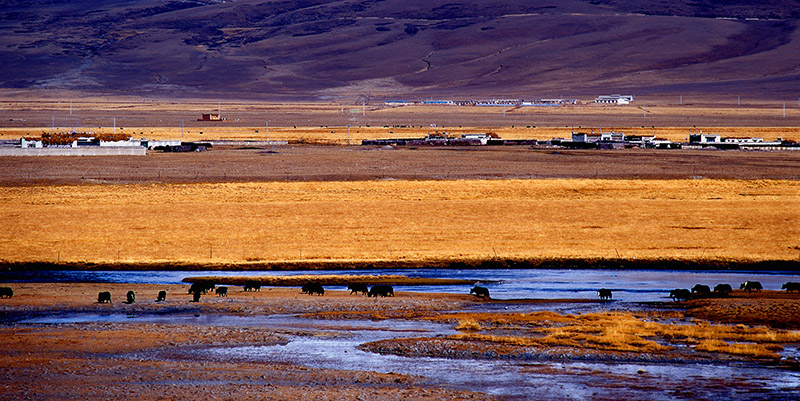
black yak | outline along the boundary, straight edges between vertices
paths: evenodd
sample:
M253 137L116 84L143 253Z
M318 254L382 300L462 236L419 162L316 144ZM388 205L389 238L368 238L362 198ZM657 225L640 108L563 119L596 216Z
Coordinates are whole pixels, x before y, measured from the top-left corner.
M696 294L698 297L703 296L707 296L710 294L711 290L709 286L700 284L696 284L691 290L691 294Z
M732 291L732 287L728 284L721 283L721 284L716 285L714 288L714 292L719 294L723 294L726 295L731 293Z
M301 293L310 295L317 294L323 297L324 293L324 289L320 283L314 282L309 282L304 284L301 289Z
M394 296L393 286L387 285L375 285L368 291L368 297L376 297L380 296L385 297L390 296Z
M162 290L163 291L159 291L156 301L156 302L160 302L165 301L166 295L166 291Z
M800 292L800 283L796 282L788 282L783 284L781 288L786 290L787 294L788 293L795 291Z
M0 298L12 298L13 296L13 289L9 287L0 287Z
M216 295L219 297L227 297L227 295L228 287L222 286L217 288L216 289Z
M244 291L247 292L256 291L260 291L261 286L260 282L254 281L246 281L244 285Z
M598 291L598 296L599 296L601 300L611 300L612 298L612 290L603 288Z
M199 293L206 294L210 290L215 289L215 284L211 282L197 282L191 284L190 288L188 291L189 294Z
M744 289L745 291L750 292L753 290L760 292L763 288L760 282L756 281L745 281L740 285L740 289Z
M355 294L361 293L364 295L368 295L368 288L366 284L360 283L354 283L349 285L348 285L347 289L350 290L350 294L357 293Z
M134 291L128 291L126 295L126 302L124 303L131 304L135 302L135 295Z
M113 303L111 299L111 293L107 291L103 292L99 292L98 297L98 303Z
M489 299L490 297L489 291L486 287L475 286L470 290L470 294L474 294L478 297Z
M683 300L687 300L691 298L691 292L687 289L677 289L670 291L670 296L673 300L677 302Z

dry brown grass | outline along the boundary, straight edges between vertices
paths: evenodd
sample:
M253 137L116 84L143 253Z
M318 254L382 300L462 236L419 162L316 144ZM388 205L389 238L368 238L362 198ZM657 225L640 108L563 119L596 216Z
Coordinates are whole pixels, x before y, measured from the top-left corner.
M459 323L456 329L468 331L483 332L454 335L453 339L494 343L524 347L567 347L608 351L658 353L670 351L678 344L690 345L697 351L756 357L779 358L778 352L784 348L779 344L796 343L800 341L800 332L757 327L713 325L703 322L683 325L649 322L638 318L628 313L595 313L578 316L547 317L547 321L551 323L545 327L519 326L521 322L532 320L541 323L544 316L517 314L499 314L494 317L483 315L481 321L491 321L496 323L480 325L473 314L458 314L442 316L441 318L458 319ZM516 335L497 335L493 332L511 329L523 332ZM497 322L507 322L499 326Z
M234 263L243 265L266 261L343 261L514 258L649 258L766 260L796 258L800 224L800 182L791 181L659 180L473 180L463 181L272 182L265 183L178 184L0 187L0 259L8 261Z

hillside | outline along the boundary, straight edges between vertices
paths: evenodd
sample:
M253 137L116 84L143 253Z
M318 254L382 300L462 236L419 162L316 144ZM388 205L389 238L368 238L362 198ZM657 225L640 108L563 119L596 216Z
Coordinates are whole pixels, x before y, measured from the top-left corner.
M59 1L9 0L0 4L0 87L9 95L18 90L70 90L88 93L199 97L226 96L268 99L366 99L478 96L540 97L594 95L602 93L744 95L794 100L800 90L800 35L797 31L800 1L701 0L680 2L599 0L505 1L385 0L359 1L342 0L224 1L89 0Z

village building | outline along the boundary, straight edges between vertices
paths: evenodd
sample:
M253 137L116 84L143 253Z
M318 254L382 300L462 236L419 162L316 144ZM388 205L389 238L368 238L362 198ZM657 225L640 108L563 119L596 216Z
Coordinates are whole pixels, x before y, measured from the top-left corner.
M603 95L599 96L595 99L595 103L604 104L614 104L619 105L632 103L634 100L634 95L627 95L613 94L611 95Z

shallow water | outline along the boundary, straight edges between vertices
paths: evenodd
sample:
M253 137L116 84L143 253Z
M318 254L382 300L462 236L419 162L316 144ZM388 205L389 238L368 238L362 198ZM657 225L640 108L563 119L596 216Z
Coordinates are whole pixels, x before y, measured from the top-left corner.
M493 299L511 299L526 298L549 299L578 298L597 299L597 289L604 288L613 290L613 300L628 302L651 302L667 300L669 291L678 288L690 288L696 284L705 284L712 287L720 283L727 283L736 288L746 280L760 281L765 289L778 290L786 281L800 281L800 272L765 271L753 272L739 271L680 271L658 270L576 270L554 269L473 270L427 269L397 269L374 271L300 271L287 272L265 271L198 271L194 272L178 271L74 271L6 272L0 273L0 282L92 282L162 284L186 284L181 281L187 277L210 276L275 276L341 274L365 275L386 274L425 278L452 278L473 280L487 287ZM471 286L458 285L454 286L395 286L396 291L468 293ZM344 286L327 286L328 290L345 290Z
M244 362L292 363L313 368L401 373L426 377L432 383L456 389L466 389L514 399L558 399L571 400L624 399L673 400L690 399L761 399L792 400L800 390L800 373L746 363L627 363L559 361L453 360L453 359L383 355L361 351L357 347L365 342L404 337L431 337L454 334L452 325L427 322L387 320L377 322L353 320L343 321L321 321L288 315L253 316L201 315L188 314L175 316L108 314L76 314L29 319L20 323L130 322L262 327L274 330L318 331L336 335L290 335L287 345L259 346L192 347L168 350L168 356L157 352L149 358L179 358ZM798 358L797 348L787 348L787 352Z

